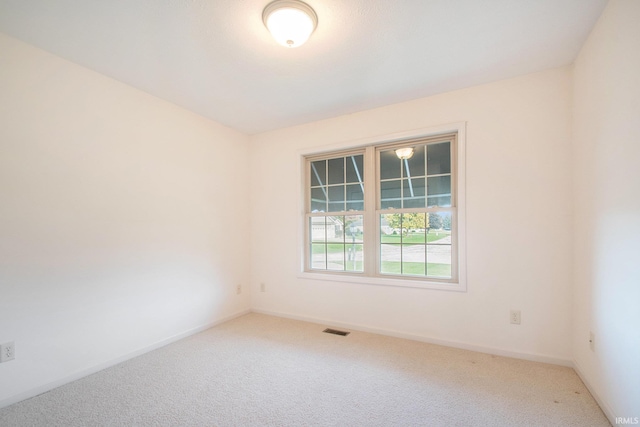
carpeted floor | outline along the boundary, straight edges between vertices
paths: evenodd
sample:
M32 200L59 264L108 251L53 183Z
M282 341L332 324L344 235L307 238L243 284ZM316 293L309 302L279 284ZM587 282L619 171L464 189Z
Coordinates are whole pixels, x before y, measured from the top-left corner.
M355 331L346 337L322 333L325 326L252 313L41 395L0 410L0 426L363 426L606 426L610 425L590 394L571 368L501 357Z

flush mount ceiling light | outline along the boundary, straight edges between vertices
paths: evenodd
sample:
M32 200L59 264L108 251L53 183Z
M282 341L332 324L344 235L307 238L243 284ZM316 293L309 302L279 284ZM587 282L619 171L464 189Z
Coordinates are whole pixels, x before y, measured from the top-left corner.
M278 43L286 47L294 48L304 44L315 29L318 21L316 13L309 5L298 0L276 0L266 6L263 12L263 22L274 38Z
M402 160L410 159L413 155L415 150L411 147L407 147L405 148L400 148L395 150L395 153L398 158Z

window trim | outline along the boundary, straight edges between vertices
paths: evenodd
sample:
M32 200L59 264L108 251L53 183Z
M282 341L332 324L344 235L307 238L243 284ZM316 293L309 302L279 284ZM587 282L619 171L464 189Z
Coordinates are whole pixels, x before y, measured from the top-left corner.
M298 278L306 279L388 286L459 291L466 292L466 187L466 122L457 122L449 124L342 142L317 148L299 150L298 155L300 160L298 172L303 179L299 179L299 232L297 248L299 260ZM375 191L379 193L379 178L376 164L379 154L379 147L386 149L396 143L401 145L414 140L420 140L438 138L452 133L456 133L456 147L452 161L452 192L456 192L456 205L452 213L457 227L457 240L452 247L452 251L457 248L457 280L447 282L412 276L376 275L379 262L379 245L369 244L364 247L364 256L369 260L364 272L311 271L307 269L308 246L307 241L308 228L307 219L307 188L308 159L314 157L320 158L335 155L339 156L363 152L369 147L376 151L374 156L365 156L364 175L363 180L366 186L374 185ZM368 197L364 196L364 222L379 226L379 208L377 204L378 197ZM393 212L402 213L401 208Z

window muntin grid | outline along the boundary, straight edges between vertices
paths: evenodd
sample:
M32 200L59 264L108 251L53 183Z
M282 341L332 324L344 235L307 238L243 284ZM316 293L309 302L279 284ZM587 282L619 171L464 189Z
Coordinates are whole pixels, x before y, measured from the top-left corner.
M417 139L365 147L361 150L308 157L306 162L307 186L305 270L347 274L358 273L366 277L395 278L456 285L458 281L458 262L456 188L456 134L446 136ZM357 242L349 241L350 235L345 230L340 242L327 240L320 242L311 238L313 231L312 217L324 216L325 226L336 218L356 214L362 216L362 235ZM390 228L385 223L387 215L399 214L405 226L411 214L425 214L425 229L400 227L394 241L382 230ZM399 159L394 150L408 146L414 147L414 156L406 160ZM356 158L358 167L352 169L348 177L347 170ZM357 264L347 264L354 259L348 250L357 255ZM393 168L381 167L386 157L386 164L393 164ZM369 183L374 185L364 186L366 174ZM348 186L362 187L352 191Z
M452 273L451 212L411 212L409 213L389 213L380 215L380 273L393 275L422 276L433 278L451 279Z
M364 180L364 153L354 153L309 161L308 171L309 192L307 224L309 263L308 268L312 270L337 271L359 273L364 271L363 237L364 233L364 215L351 215L351 213L362 212L364 208L365 185Z
M347 215L341 216L323 215L321 216L309 216L308 221L310 241L310 268L314 270L357 272L364 272L363 238L364 228L362 215Z
M380 150L379 157L379 174L380 178L379 197L381 209L397 209L435 207L448 207L452 206L451 167L451 142L446 140L441 142L413 145L414 152L412 157L408 159L399 159L395 153L395 149Z
M309 174L310 190L310 204L308 208L312 213L319 212L333 212L360 211L364 210L364 193L363 166L364 158L363 154L355 154L346 156L317 160L310 162Z
M453 247L455 232L452 228L452 213L455 202L452 190L454 140L443 139L434 141L416 141L401 145L402 148L413 147L413 153L409 159L399 158L395 151L399 145L378 148L378 169L379 183L377 206L378 221L380 228L378 239L378 273L382 275L410 276L449 280L453 279L455 262Z

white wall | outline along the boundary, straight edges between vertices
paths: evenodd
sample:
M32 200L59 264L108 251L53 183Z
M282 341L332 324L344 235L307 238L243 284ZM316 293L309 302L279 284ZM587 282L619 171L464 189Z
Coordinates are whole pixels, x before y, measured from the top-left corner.
M583 378L589 385L610 417L640 417L640 3L636 0L611 0L584 46L575 64L574 74L573 153L575 208L575 269L573 351L576 364ZM591 351L588 343L590 330L595 334L595 349Z
M249 309L248 289L236 296L235 285L251 283L253 309L499 353L562 363L572 359L610 418L640 416L640 269L637 257L640 233L640 171L636 163L640 157L640 1L612 0L586 43L573 69L563 68L248 137L117 82L0 34L0 342L16 342L17 359L0 365L0 406ZM464 293L298 279L300 164L300 152L366 138L461 121L467 122L467 229L468 291ZM509 325L508 313L511 308L522 310L522 326ZM589 331L596 333L595 352L588 348Z
M325 320L330 323L388 332L416 338L567 364L571 359L571 230L570 115L571 69L562 68L386 107L253 136L251 141L252 199L252 307L257 310L300 318ZM298 257L300 210L299 201L303 179L299 171L300 151L360 139L460 121L467 121L467 226L468 292L464 293L298 279L299 261ZM509 309L522 310L522 325L509 324ZM260 282L265 283L266 292L259 292Z
M0 406L55 384L191 330L205 326L249 308L248 291L237 296L235 286L248 280L247 268L248 174L248 137L127 86L0 34L0 342L16 341L16 360L0 365Z

